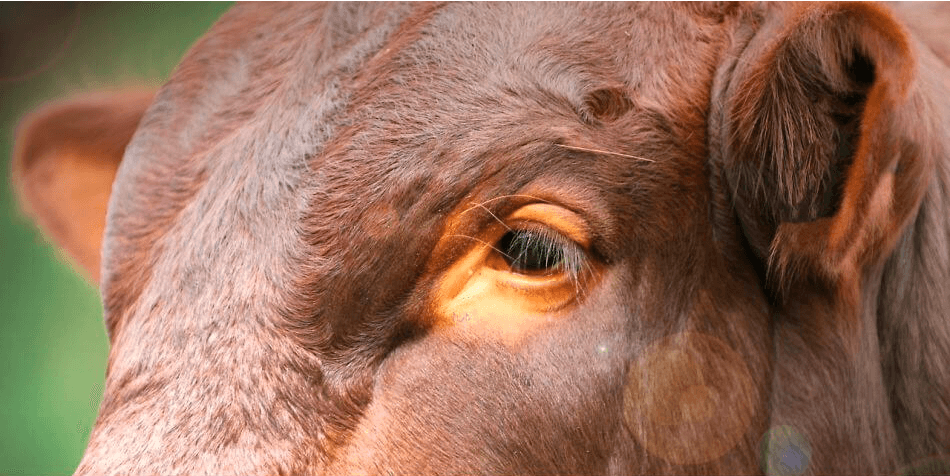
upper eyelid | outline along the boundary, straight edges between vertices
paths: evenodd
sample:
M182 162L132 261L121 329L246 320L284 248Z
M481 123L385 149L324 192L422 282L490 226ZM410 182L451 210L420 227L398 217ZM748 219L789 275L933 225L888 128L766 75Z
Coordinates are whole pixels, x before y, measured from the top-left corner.
M596 236L602 235L610 220L605 208L596 196L586 194L578 191L576 186L567 187L561 182L553 183L543 180L531 185L523 187L519 192L495 195L491 198L482 200L472 200L459 214L460 222L468 224L462 227L472 230L485 230L497 223L509 230L512 215L517 215L522 209L538 206L546 206L560 210L578 218L570 221L581 229L580 237L571 240L585 247ZM570 226L565 231L545 220L534 220L561 232L566 237L571 237ZM547 153L563 154L564 150L552 145L551 150L545 149ZM554 221L559 221L555 215Z
M568 231L564 230L548 221L538 219L531 217L521 217L513 218L509 217L504 220L504 225L508 231L514 231L519 229L536 230L540 233L556 237L559 241L576 246L580 249L587 250L587 244L574 239Z

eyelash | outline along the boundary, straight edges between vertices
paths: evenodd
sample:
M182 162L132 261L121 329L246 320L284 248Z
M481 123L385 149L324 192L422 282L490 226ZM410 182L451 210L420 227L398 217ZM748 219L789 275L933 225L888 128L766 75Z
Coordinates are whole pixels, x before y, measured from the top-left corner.
M565 238L558 233L545 227L528 225L510 229L498 242L496 248L501 254L512 271L519 274L532 275L546 275L558 273L565 273L573 282L577 283L587 265L584 254L577 244Z

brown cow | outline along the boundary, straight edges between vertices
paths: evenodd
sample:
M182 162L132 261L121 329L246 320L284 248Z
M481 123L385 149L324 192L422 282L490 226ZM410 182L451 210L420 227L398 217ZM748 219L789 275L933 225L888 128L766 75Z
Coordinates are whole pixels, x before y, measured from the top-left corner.
M154 99L150 93L88 96L46 106L22 125L14 165L21 197L45 230L100 282L111 346L104 401L78 474L311 474L315 475L528 474L882 474L950 471L950 52L946 6L901 6L901 16L875 5L373 4L287 5L236 6L196 44Z

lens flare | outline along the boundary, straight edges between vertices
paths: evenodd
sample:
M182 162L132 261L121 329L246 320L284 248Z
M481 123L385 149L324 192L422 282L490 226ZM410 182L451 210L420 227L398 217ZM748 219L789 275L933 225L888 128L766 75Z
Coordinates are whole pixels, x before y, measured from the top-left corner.
M685 332L664 338L646 349L630 367L624 395L624 409L625 423L641 444L652 454L674 464L700 464L717 459L736 446L751 424L756 407L757 391L748 369L740 355L719 338L694 332Z
M806 471L812 454L810 445L804 435L793 427L788 425L780 425L770 429L763 438L761 446L763 471L770 476L799 476Z

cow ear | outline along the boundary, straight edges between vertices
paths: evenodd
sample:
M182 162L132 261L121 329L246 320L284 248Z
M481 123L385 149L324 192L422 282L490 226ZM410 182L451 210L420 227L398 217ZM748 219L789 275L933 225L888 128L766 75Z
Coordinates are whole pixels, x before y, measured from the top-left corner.
M153 93L144 91L93 93L45 105L25 118L17 129L12 165L14 186L22 207L49 238L72 258L84 276L98 284L101 245L109 196L113 180L125 150L145 110L152 101Z
M780 295L794 280L831 283L860 274L860 270L884 260L919 205L932 173L934 158L943 143L929 80L921 77L910 39L888 12L879 6L852 3L833 5L795 5L784 9L774 6L735 63L722 101L722 173L729 187L744 232L752 248L766 266L773 291Z

